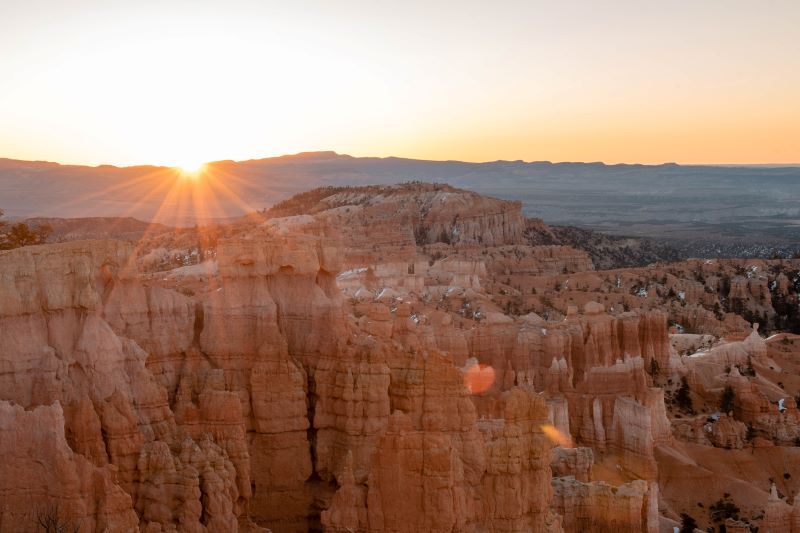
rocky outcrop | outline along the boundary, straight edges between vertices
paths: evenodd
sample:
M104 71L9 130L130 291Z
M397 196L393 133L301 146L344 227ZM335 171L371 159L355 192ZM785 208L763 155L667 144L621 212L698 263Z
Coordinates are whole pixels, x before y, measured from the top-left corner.
M584 483L569 477L553 478L553 509L563 516L565 532L576 532L589 531L601 533L629 532L634 533L658 533L658 497L657 484L638 480L614 488L604 482Z
M207 531L256 530L256 523L284 532L323 526L331 530L408 531L446 531L483 527L506 531L557 530L558 520L549 513L550 448L540 428L549 416L545 400L531 390L513 389L497 403L504 430L482 434L471 399L452 357L417 341L410 308L387 321L384 315L370 310L366 327L379 335L365 336L348 318L335 279L340 256L318 235L303 233L222 242L217 251L218 275L188 297L141 277L132 268L130 248L114 243L78 243L26 249L0 256L4 271L0 320L5 331L19 333L4 338L2 370L6 447L16 441L31 407L44 434L32 434L30 444L10 453L9 468L38 464L46 452L53 470L24 476L5 475L4 494L37 493L35 500L3 514L4 523L22 523L32 504L66 503L91 531L124 522L120 529ZM391 329L369 325L391 321Z
M656 469L653 450L655 444L668 442L671 438L669 422L666 417L662 389L648 386L642 358L631 358L609 367L596 367L591 369L586 378L573 392L567 395L570 405L570 426L578 441L601 451L610 450L620 454L624 467L629 469L642 479L655 479Z
M547 421L547 410L545 400L528 388L515 388L503 395L499 406L503 423L497 426L488 425L483 432L487 447L487 472L482 481L486 499L484 505L487 522L495 531L519 532L526 531L546 531L553 520L547 511L551 493L547 489L547 482L550 478L550 443L541 428Z
M64 524L90 531L139 531L139 520L133 509L131 495L120 487L116 467L109 465L97 466L81 454L73 452L64 437L64 418L60 403L37 407L30 411L6 401L0 401L0 452L4 458L0 465L0 527L5 531L34 531L40 519L58 516Z
M381 228L386 228L386 235L403 235L408 227L411 231L412 243L427 244L438 242L453 243L471 243L493 246L522 242L525 223L520 202L511 202L485 197L468 191L456 189L446 185L417 183L390 187L331 188L323 193L317 203L303 206L302 211L315 214L323 212L326 219L343 223L354 232L364 231L368 226L378 231L364 237L370 244L383 243ZM401 227L401 232L389 229Z
M792 506L788 504L779 497L775 484L773 483L770 490L770 495L766 505L764 518L759 529L769 533L785 532L790 533L794 532L794 517L799 511Z
M592 449L587 447L564 448L559 446L555 448L551 467L554 477L573 477L578 481L586 483L592 481L592 469L594 461L594 455Z
M34 507L56 505L89 530L196 531L467 531L655 531L659 495L659 462L705 477L714 453L758 454L777 444L788 450L800 433L792 338L763 340L757 328L719 339L669 338L668 331L693 324L739 331L742 319L713 308L730 294L752 312L776 309L794 297L794 277L765 266L739 272L734 284L728 267L697 262L632 271L594 271L585 253L567 247L532 243L518 206L445 186L337 189L311 196L305 213L287 208L280 218L251 217L245 232L230 227L217 241L208 262L159 273L158 252L115 242L79 242L0 252L0 450L11 458L0 470L0 527L24 528ZM795 519L793 507L779 500L766 507L763 523L778 528ZM661 511L675 519L684 504L671 486ZM770 473L792 495L795 470ZM731 413L716 413L725 393ZM685 379L684 403L675 400Z
M697 417L673 421L673 434L682 441L728 449L743 449L748 443L748 429L746 424L725 413L708 416L702 415Z
M21 249L0 255L5 275L0 291L4 295L0 318L3 331L11 334L2 349L3 398L26 408L57 409L58 417L41 422L60 452L51 454L47 445L25 449L30 461L69 461L74 466L53 466L53 476L75 467L74 480L61 484L68 488L78 482L83 503L75 503L79 519L103 524L104 507L113 506L115 515L135 525L120 528L134 530L136 525L154 530L180 524L187 530L203 531L208 527L234 528L239 521L247 525L246 511L250 495L246 446L242 417L230 409L241 405L235 396L232 403L213 396L213 386L199 394L199 415L178 420L170 406L169 389L164 386L172 376L163 361L151 360L136 341L122 334L138 337L159 357L168 360L176 350L186 350L194 333L194 306L179 295L143 287L129 261L131 247L115 242L88 242ZM45 493L19 509L30 514L32 505L59 505L59 496ZM213 443L195 431L198 418L205 423ZM11 492L22 490L23 478L8 477ZM147 366L153 364L161 371L158 378ZM114 504L105 502L107 494L114 496Z

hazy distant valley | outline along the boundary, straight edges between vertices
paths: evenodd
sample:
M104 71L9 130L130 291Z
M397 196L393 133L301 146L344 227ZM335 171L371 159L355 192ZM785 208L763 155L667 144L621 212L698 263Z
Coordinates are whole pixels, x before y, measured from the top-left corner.
M148 166L119 168L111 166L89 167L0 159L0 203L8 218L51 217L128 217L178 226L193 225L199 220L219 220L261 210L302 191L321 186L388 184L412 181L441 182L496 197L521 201L525 215L542 219L551 225L581 227L610 235L651 239L657 247L669 246L681 257L699 256L762 257L793 254L800 249L800 167L724 167L665 164L660 166L504 161L482 163L442 162L392 158L357 158L326 151L271 158L238 162L224 161L209 164L208 173L215 177L186 187L174 169ZM202 204L196 191L202 188L214 202Z

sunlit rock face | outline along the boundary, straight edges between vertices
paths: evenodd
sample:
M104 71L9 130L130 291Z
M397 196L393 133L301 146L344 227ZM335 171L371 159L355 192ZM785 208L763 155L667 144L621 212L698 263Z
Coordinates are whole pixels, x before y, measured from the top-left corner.
M728 491L719 480L734 476L741 520L777 528L799 521L794 499L800 488L794 444L800 435L795 337L782 334L767 339L735 313L704 315L698 310L719 300L711 291L736 266L686 263L625 271L595 271L585 252L564 246L532 245L531 231L547 236L548 226L523 219L518 205L442 186L418 185L342 190L226 230L205 262L160 271L146 242L85 241L0 251L0 453L0 531L28 531L37 512L56 509L65 522L80 524L84 531L210 531L509 532L656 531L689 511L705 528L714 524L709 508ZM760 313L795 297L793 276L762 265L729 286L743 311ZM728 337L668 332L683 315L686 326L737 332ZM685 305L659 305L670 289ZM720 413L723 393L730 398Z
M573 478L556 478L553 480L554 500L553 507L563 515L565 531L595 531L603 533L627 532L632 533L655 533L659 532L658 509L658 497L657 484L638 480L616 487L603 483L584 483Z
M334 277L339 268L337 254L315 235L224 242L218 251L219 275L191 298L139 277L131 268L131 248L118 243L90 242L27 248L0 255L4 274L2 286L3 445L8 457L2 490L12 500L34 494L14 512L3 512L3 523L23 528L35 504L70 507L69 520L81 521L90 530L254 530L264 526L280 532L313 529L389 531L447 531L487 527L497 519L514 532L543 528L549 518L550 445L538 427L548 418L544 399L531 389L507 398L506 430L484 437L477 424L475 409L452 357L435 349L409 351L397 326L384 338L362 334L346 312ZM523 467L498 464L494 449L514 449ZM518 502L511 504L505 494L520 489Z
M4 455L0 467L0 496L2 500L2 526L4 531L35 531L38 519L57 513L65 523L81 526L88 531L138 531L139 519L133 508L132 496L121 487L116 468L106 463L99 467L83 454L74 452L64 438L65 421L61 404L57 402L47 406L39 406L29 410L7 401L0 401L0 452Z

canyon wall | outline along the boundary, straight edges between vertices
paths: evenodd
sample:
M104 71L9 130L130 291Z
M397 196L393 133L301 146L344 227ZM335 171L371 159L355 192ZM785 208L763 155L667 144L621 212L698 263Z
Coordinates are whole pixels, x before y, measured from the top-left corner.
M584 250L531 243L550 229L522 217L519 204L490 199L441 185L410 184L393 188L362 188L315 191L282 207L281 216L260 216L226 229L206 252L180 251L189 264L163 271L168 234L135 245L112 241L84 241L0 251L0 453L0 532L30 530L41 516L54 516L82 531L224 531L503 532L658 531L690 511L711 526L721 472L764 460L768 477L755 469L733 483L743 511L730 524L761 524L780 529L798 516L792 503L797 494L794 447L800 435L794 336L764 337L741 316L766 316L767 327L791 318L797 281L787 265L691 262L628 270L596 271ZM678 333L678 326L710 334ZM776 481L782 493L767 490Z
M318 235L299 235L227 241L218 250L219 275L198 285L192 298L169 288L169 283L140 276L134 269L129 245L98 241L24 248L0 254L3 277L0 286L2 448L9 460L3 463L2 529L28 528L39 507L56 506L84 530L200 531L275 530L454 531L488 527L500 531L559 530L559 521L549 512L551 444L539 429L547 420L546 401L532 389L512 389L501 400L503 429L482 431L461 374L450 355L432 348L412 352L398 340L362 336L344 309L335 280L341 256ZM508 462L511 449L519 461Z

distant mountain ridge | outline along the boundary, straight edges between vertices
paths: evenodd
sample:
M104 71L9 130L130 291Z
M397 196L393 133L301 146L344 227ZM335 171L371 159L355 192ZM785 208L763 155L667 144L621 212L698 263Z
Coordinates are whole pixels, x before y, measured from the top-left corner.
M267 208L302 191L322 186L384 185L414 181L443 183L499 198L522 201L525 216L542 218L550 224L571 225L617 235L706 242L726 246L800 246L800 167L709 166L668 163L659 165L553 162L496 161L479 163L456 161L432 161L390 157L356 157L329 152L304 153L243 161L220 161L209 163L209 174L215 178L182 185L174 168L154 166L115 167L107 164L95 167L0 159L0 206L9 218L126 216L173 225L192 225L199 221L232 217ZM747 256L747 249L736 253Z

